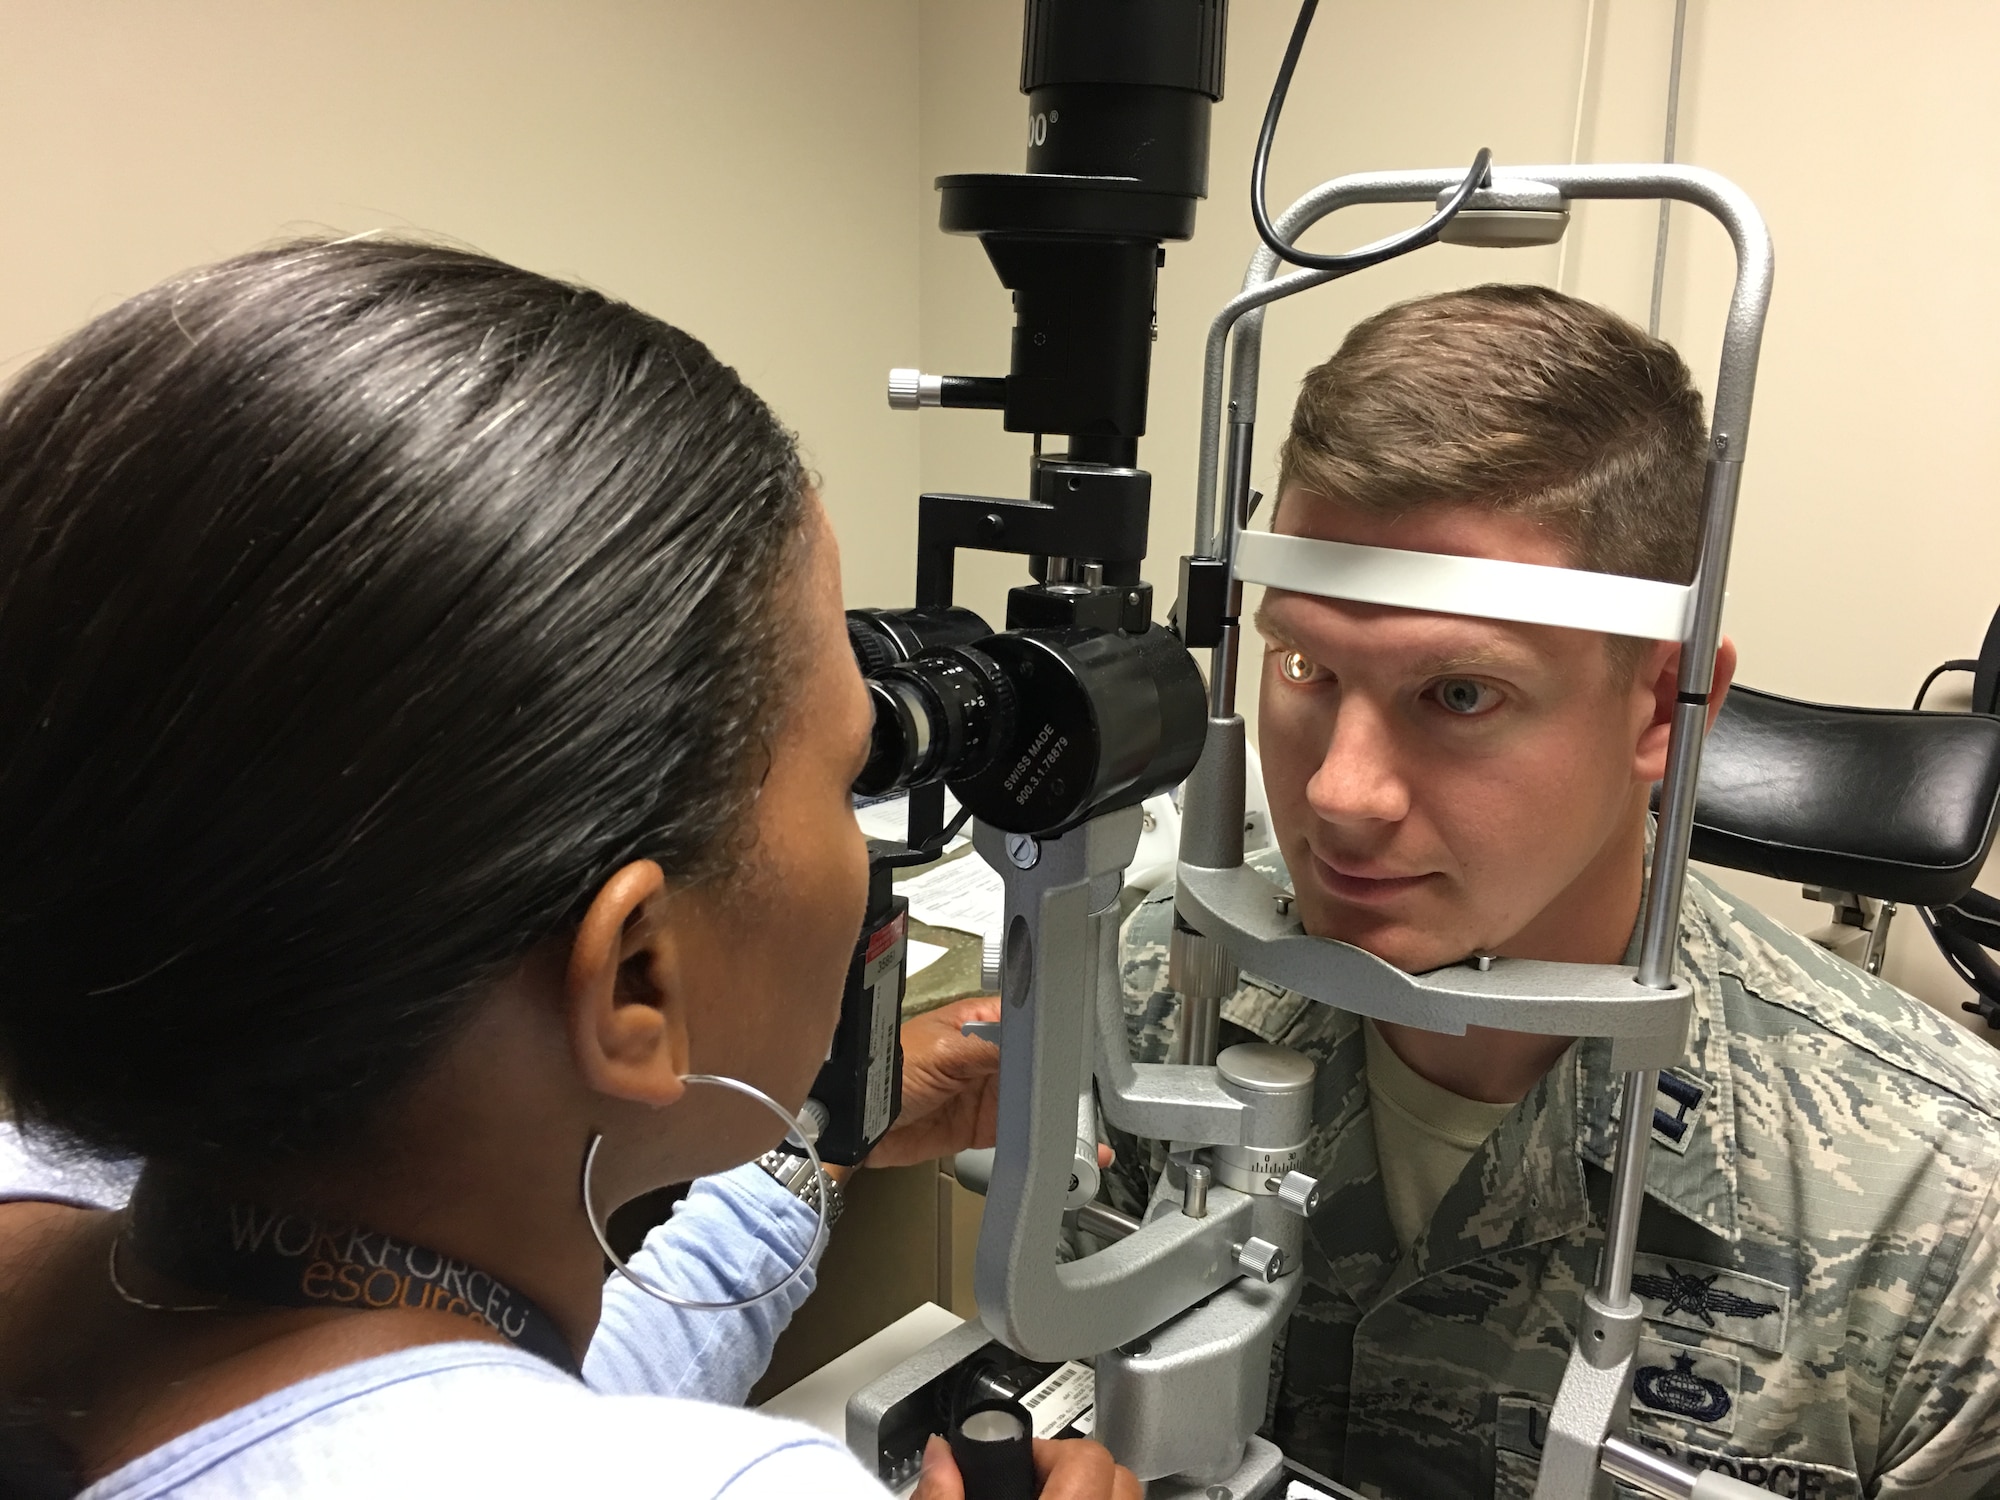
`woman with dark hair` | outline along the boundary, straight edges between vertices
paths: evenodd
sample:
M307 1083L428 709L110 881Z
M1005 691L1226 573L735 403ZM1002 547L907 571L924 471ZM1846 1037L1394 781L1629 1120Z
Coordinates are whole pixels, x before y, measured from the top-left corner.
M177 278L98 319L29 367L0 402L0 1098L0 1489L105 1496L496 1492L830 1496L882 1493L836 1443L803 1429L705 1403L740 1403L812 1277L821 1180L748 1163L784 1133L825 1055L865 897L866 857L849 801L871 720L843 629L835 545L790 439L765 405L692 337L599 295L458 251L396 242L291 244ZM877 1158L912 1162L990 1137L993 1049L957 1036L957 1013L909 1026L905 1117ZM601 1215L646 1190L694 1179L690 1198L607 1285ZM1138 1495L1094 1444L1038 1444L1047 1497ZM956 1471L933 1452L920 1494L956 1497Z

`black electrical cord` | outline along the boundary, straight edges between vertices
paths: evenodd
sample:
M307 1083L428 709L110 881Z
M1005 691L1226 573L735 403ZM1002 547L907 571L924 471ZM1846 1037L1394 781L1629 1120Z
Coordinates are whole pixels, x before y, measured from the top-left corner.
M1489 181L1491 152L1482 146L1463 182L1428 221L1409 232L1351 252L1322 254L1299 250L1279 237L1265 207L1268 160L1287 93L1319 0L1304 0L1279 70L1261 128L1254 157L1251 196L1252 219L1263 242L1282 259L1308 269L1346 273L1361 270L1431 244L1475 192Z
M1940 676L1950 672L1976 673L1979 664L1976 660L1966 659L1955 659L1943 663L1932 670L1923 681L1913 704L1913 709L1921 710L1929 690Z
M922 845L912 847L903 854L883 856L880 862L890 869L902 868L930 862L939 857L971 816L970 808L961 807L957 815L939 833L934 839Z

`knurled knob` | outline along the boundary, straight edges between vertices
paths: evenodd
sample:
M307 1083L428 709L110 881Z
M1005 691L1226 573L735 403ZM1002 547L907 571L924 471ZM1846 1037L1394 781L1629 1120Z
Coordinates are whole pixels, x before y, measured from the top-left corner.
M1295 1170L1287 1173L1279 1184L1277 1195L1282 1205L1300 1218L1309 1218L1319 1207L1319 1184L1317 1178Z
M981 988L985 993L998 993L1001 985L1001 969L1002 947L1000 936L995 934L983 937L981 957Z
M816 1143L830 1122L830 1111L828 1106L815 1098L808 1098L801 1107L798 1116L799 1123L804 1127L808 1140Z
M1253 1236L1238 1247L1236 1255L1236 1267L1244 1276L1266 1283L1273 1281L1282 1273L1284 1256L1280 1248L1261 1238Z
M914 368L894 368L889 373L887 391L889 407L898 410L915 410L925 406L937 406L941 404L943 382L941 377L926 374Z

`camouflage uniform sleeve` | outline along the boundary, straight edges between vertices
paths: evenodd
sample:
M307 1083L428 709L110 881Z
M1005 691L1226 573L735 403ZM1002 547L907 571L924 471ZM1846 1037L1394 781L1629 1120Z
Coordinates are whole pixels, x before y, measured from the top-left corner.
M1878 1500L1954 1500L2000 1498L2000 1224L2000 1188L1988 1184L1968 1222L1946 1226L1930 1272L1940 1291L1928 1322L1913 1318L1899 1354L1900 1375L1889 1388L1885 1400L1880 1469L1868 1492Z
M1174 886L1171 880L1143 900L1126 921L1120 937L1120 972L1128 1037L1135 1062L1165 1062L1168 1058L1178 1022L1178 1000L1168 983L1168 953L1174 915ZM1100 1198L1123 1212L1140 1217L1150 1201L1158 1171L1152 1145L1108 1126L1105 1133L1114 1153L1114 1162L1104 1173Z

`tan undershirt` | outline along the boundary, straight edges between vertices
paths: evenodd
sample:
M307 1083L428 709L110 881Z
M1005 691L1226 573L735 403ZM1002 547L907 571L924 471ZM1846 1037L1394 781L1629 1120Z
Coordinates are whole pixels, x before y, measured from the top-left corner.
M1439 1203L1472 1156L1516 1106L1469 1100L1420 1076L1396 1055L1371 1020L1364 1022L1366 1067L1370 1093L1370 1109L1389 1215L1400 1248L1406 1254L1428 1225Z

